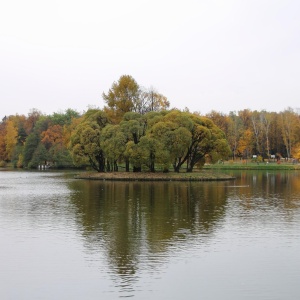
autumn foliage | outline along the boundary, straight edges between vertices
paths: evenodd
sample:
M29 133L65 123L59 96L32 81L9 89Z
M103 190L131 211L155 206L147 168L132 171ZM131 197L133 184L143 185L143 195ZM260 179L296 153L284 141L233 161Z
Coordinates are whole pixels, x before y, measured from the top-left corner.
M101 109L91 109L83 113L79 113L72 109L50 115L45 115L35 109L31 110L27 116L23 115L5 116L0 123L0 167L9 164L15 167L36 168L41 166L54 167L77 167L90 166L100 172L106 171L131 170L138 172L142 170L154 171L159 170L167 171L172 170L178 172L184 168L189 173L196 167L202 167L205 162L213 163L219 160L229 159L249 159L254 155L262 160L279 157L300 159L300 117L298 112L290 108L281 112L253 111L247 109L227 114L213 111L206 115L173 109L169 109L170 104L167 98L152 88L142 88L130 75L122 75L118 81L114 82L108 92L102 95L106 105Z

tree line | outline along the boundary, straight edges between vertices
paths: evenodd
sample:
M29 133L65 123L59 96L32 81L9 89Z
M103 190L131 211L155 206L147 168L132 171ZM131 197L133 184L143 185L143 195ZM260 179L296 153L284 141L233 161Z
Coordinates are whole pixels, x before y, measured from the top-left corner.
M299 114L291 108L279 113L272 112L244 110L227 114L213 111L206 115L179 110L175 108L170 109L170 104L166 97L159 93L153 88L142 88L130 75L122 75L118 81L113 83L108 92L101 94L106 104L102 109L90 109L82 114L72 109L50 115L45 115L35 109L31 110L27 116L20 115L5 116L0 124L0 166L4 166L9 163L18 168L36 168L43 166L61 168L90 166L100 172L108 171L131 170L138 172L142 170L148 170L152 172L158 170L178 172L184 168L188 172L192 172L195 166L200 167L207 161L214 162L232 157L246 159L256 155L262 159L269 159L273 154L277 157L300 158L300 121Z
M232 160L237 158L244 159L251 158L254 154L261 160L269 159L274 156L278 159L282 158L289 159L300 159L300 116L298 111L292 108L288 108L278 113L276 112L269 112L265 110L259 111L253 111L246 109L236 112L231 112L227 115L219 112L213 111L206 115L209 118L224 132L232 153Z

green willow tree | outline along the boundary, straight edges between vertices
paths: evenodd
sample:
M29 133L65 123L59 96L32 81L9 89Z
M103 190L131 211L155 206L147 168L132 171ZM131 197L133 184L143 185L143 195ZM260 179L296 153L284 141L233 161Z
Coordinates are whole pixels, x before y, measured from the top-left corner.
M74 163L77 165L86 164L90 164L92 168L100 172L105 172L105 156L103 146L103 141L101 136L103 128L109 123L107 116L104 111L98 110L89 110L85 115L82 122L76 127L71 137L70 142L70 147Z
M220 159L224 159L228 157L231 152L223 131L216 126L212 121L207 118L192 115L191 118L193 121L192 137L192 141L190 145L188 150L187 165L187 172L192 172L195 165L198 164L201 166L203 166L205 162L205 158L208 157L213 163Z
M169 160L172 165L175 172L179 172L185 163L187 172L192 172L196 164L203 165L206 157L209 157L211 161L215 161L219 159L224 159L228 157L230 150L224 134L211 120L188 112L174 111L168 112L160 121L153 125L152 129L153 135L157 137L163 146L168 152Z
M109 124L101 131L101 136L103 148L107 162L107 171L118 171L118 161L122 159L123 156L124 158L124 154L126 143L126 137L123 131L121 130L120 125L115 125Z
M191 134L189 130L185 127L181 127L178 122L178 115L181 114L179 111L168 113L161 121L153 125L152 131L152 135L158 139L160 143L161 147L167 151L168 155L167 155L169 163L173 165L174 171L179 172L182 165L185 161L185 157L187 154L187 149L191 142ZM164 170L167 171L168 167Z
M165 112L156 112L152 111L145 114L139 118L140 122L140 128L139 132L142 133L138 139L136 139L136 143L129 143L127 150L128 150L127 154L130 159L131 163L139 166L140 170L142 166L147 169L151 172L155 172L155 166L157 163L163 166L164 171L167 171L170 163L169 160L169 156L167 151L164 147L164 144L157 138L157 134L152 129L153 125L154 125L162 119Z
M140 141L141 137L145 136L147 127L147 118L140 114L133 112L128 112L123 116L123 120L120 124L120 128L124 135L126 140L126 145L124 154L125 162L125 166L127 173L129 170L129 163L133 164L133 172L140 172L142 168L141 159L140 160L141 154L138 145Z
M33 158L33 156L40 142L40 138L38 133L36 132L31 132L33 133L29 134L24 145L23 154L23 161L22 163L24 167L28 167L30 163L30 162Z

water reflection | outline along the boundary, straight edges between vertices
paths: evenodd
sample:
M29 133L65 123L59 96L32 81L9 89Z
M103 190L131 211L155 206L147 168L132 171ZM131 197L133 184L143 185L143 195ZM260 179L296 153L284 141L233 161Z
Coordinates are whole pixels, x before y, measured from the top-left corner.
M160 182L154 183L93 181L75 180L73 174L61 172L0 172L0 227L1 249L0 262L2 270L0 277L3 289L0 293L0 299L112 299L135 296L144 299L182 299L188 294L190 299L198 299L201 294L206 299L223 299L226 293L228 299L296 299L300 292L298 283L300 266L298 255L300 248L300 180L298 172L239 172L230 173L237 177L234 182L210 182L190 183Z
M247 227L255 226L255 234L264 238L264 230L266 222L273 222L274 218L282 218L284 222L291 223L295 217L294 209L299 207L299 197L300 187L297 173L288 173L252 172L246 171L233 173L237 178L234 183L230 182L226 183L207 182L201 183L141 182L73 181L69 183L69 188L75 192L71 199L72 203L76 208L77 222L85 241L86 247L95 253L103 251L109 265L108 268L115 284L125 296L133 295L137 289L136 285L142 272L146 270L150 273L160 269L168 260L179 252L183 253L189 249L205 247L210 239L214 237L214 232L219 231L226 222L233 224L247 231ZM281 224L275 223L273 230L277 234L282 231Z
M74 181L69 183L70 189L76 191L72 197L72 202L77 208L77 216L78 225L81 230L88 248L95 250L98 246L100 251L104 250L111 269L123 279L119 287L128 289L131 284L136 281L139 270L155 270L175 251L182 251L185 247L189 247L196 239L198 244L200 239L206 240L223 217L226 203L226 194L224 188L211 188L211 183L202 184L192 183L167 183L161 182L153 183L127 182L129 183L98 181Z
M247 171L235 171L230 174L237 177L236 186L243 185L243 189L232 189L228 196L231 197L238 197L247 201L251 201L253 199L260 199L266 201L268 204L275 205L274 201L279 205L283 205L285 209L291 209L299 207L300 184L299 183L300 175L298 171L267 172Z

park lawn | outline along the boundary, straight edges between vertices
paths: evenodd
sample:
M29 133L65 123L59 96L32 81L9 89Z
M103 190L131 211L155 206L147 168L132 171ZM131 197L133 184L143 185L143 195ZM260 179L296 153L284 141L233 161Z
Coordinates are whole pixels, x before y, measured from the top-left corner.
M272 162L261 162L259 163L250 161L246 162L245 161L241 162L239 161L237 162L227 161L223 163L210 164L206 164L203 168L205 170L300 170L300 164L297 163L295 164L287 162L280 163Z

